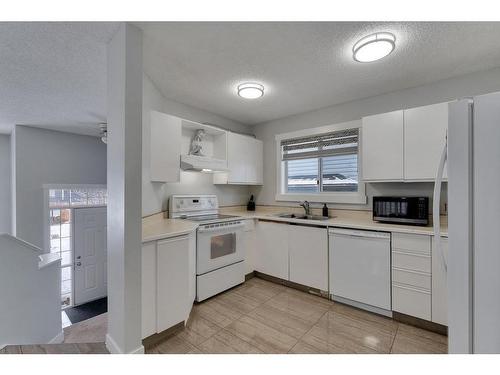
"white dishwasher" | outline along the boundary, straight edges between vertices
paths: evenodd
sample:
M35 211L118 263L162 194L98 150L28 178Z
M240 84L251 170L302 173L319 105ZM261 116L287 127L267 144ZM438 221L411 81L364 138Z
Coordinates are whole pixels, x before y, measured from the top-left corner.
M390 233L336 228L330 228L329 233L329 286L331 298L337 301L388 316L392 316L391 308Z

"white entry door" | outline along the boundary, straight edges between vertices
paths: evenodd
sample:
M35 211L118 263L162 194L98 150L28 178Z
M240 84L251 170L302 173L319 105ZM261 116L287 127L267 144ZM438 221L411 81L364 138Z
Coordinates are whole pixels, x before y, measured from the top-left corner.
M74 209L74 262L75 266L74 281L74 300L76 305L107 296L107 212L105 207L94 207L92 208L80 208Z

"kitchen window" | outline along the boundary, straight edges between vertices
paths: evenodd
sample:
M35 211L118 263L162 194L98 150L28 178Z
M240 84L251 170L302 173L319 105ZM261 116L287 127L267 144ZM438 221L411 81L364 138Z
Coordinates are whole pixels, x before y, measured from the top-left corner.
M330 127L326 127L309 130L309 134L303 134L307 131L295 132L276 136L278 152L278 193L275 200L290 201L308 200L314 202L343 203L366 203L364 184L359 181L360 171L359 149L360 130L359 125L355 127L344 127L358 122L353 122Z

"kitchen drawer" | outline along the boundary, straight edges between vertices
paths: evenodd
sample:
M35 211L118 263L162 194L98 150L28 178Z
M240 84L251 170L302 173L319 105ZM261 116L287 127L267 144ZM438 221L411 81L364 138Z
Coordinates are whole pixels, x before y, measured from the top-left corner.
M431 275L427 273L420 272L401 269L397 268L392 268L392 279L393 283L403 284L420 288L422 289L431 290Z
M409 270L431 273L431 256L427 255L415 254L401 252L397 251L392 251L392 266L398 268Z
M430 292L414 288L396 284L393 284L392 289L392 307L393 311L399 312L407 315L412 316L430 321L431 319L431 296Z
M419 235L396 233L392 233L392 250L401 250L409 252L416 253L426 254L430 255L431 249L431 237L426 235Z

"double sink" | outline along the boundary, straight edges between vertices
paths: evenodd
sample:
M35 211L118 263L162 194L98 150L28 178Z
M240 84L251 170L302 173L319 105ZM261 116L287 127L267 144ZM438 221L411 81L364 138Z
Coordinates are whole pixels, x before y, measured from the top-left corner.
M280 213L282 214L278 214L275 216L282 218L288 218L305 220L324 221L329 219L329 217L326 217L318 215L307 215L303 214L285 213Z

